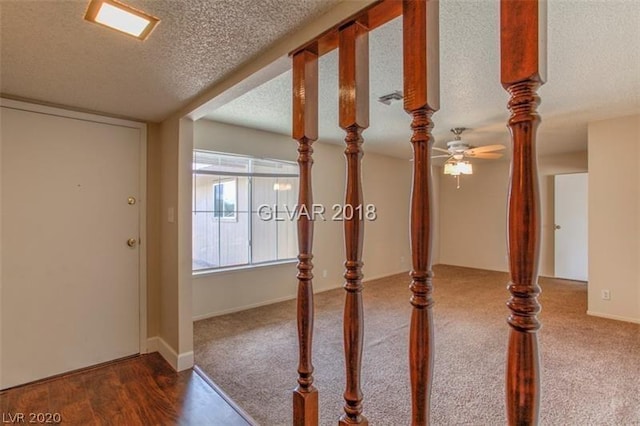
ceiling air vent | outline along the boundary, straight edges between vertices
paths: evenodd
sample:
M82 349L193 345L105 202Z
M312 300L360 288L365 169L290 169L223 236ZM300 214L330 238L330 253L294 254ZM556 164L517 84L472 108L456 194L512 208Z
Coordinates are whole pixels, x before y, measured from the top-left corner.
M390 105L394 101L398 101L403 99L403 95L401 91L394 91L394 92L381 96L378 98L378 102L380 102L386 105Z

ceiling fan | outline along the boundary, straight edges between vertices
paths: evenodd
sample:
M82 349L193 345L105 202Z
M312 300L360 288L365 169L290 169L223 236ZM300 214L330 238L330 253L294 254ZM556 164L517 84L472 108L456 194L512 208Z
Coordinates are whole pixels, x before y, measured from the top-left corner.
M454 140L447 143L447 149L436 147L432 147L433 150L445 153L443 154L435 155L431 158L447 158L446 162L458 162L468 158L495 159L501 158L504 154L493 151L500 151L506 148L504 145L498 144L476 147L471 146L461 140L461 134L467 129L463 127L458 127L450 129L454 136Z
M473 168L471 163L465 160L470 158L497 159L502 157L502 153L494 152L506 149L504 145L499 144L477 147L473 147L465 143L461 139L461 133L468 129L461 127L450 129L455 136L454 140L447 143L447 149L432 147L433 150L445 153L443 154L432 156L432 158L447 158L444 165L443 171L445 175L450 175L456 178L457 186L458 190L460 187L460 174L466 174L468 175L473 174Z

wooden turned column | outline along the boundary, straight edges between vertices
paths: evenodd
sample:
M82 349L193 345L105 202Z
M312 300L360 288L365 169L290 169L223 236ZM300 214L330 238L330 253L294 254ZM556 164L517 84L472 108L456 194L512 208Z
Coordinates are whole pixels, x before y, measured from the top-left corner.
M412 425L427 425L429 420L433 367L432 272L432 225L433 187L431 172L431 153L433 141L431 116L439 108L438 16L439 8L437 0L404 0L403 5L404 102L404 108L412 117L413 173L410 218L410 240L412 256L411 284L410 285L412 310L409 337L409 362L411 385Z
M298 288L297 299L297 322L299 346L298 384L293 393L293 425L310 426L318 424L318 391L313 385L312 340L314 313L312 280L313 276L312 250L314 225L313 218L306 214L300 214L297 221L299 251L297 269ZM302 212L312 212L313 198L312 194L311 173L313 158L312 142L316 140L318 135L318 75L317 54L308 50L304 50L293 54L293 138L298 141L299 187L298 205Z
M538 425L540 396L540 371L537 335L540 324L537 317L540 307L537 298L540 292L538 281L538 267L540 232L539 195L535 143L536 130L540 120L536 110L539 100L536 90L545 80L545 66L546 12L543 8L544 0L501 0L501 83L510 95L508 106L511 112L508 124L511 134L513 153L511 168L508 207L508 245L510 274L508 306L510 310L508 321L510 328L509 334L506 376L506 400L507 418L510 425Z
M344 342L346 373L346 383L344 412L339 421L339 425L367 425L369 421L362 415L361 366L363 339L362 268L363 219L355 210L363 204L361 176L362 140L361 133L369 125L368 30L358 22L351 22L339 30L339 126L346 131L346 148L345 152L347 172L345 205L353 207L344 209L344 233L346 252L345 288L346 292L344 315ZM347 216L346 211L354 211Z

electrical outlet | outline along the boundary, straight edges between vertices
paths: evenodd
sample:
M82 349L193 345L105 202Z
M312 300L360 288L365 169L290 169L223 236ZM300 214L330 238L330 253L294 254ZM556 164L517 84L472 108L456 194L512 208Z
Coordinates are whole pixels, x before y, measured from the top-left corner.
M325 278L327 277L328 273L326 269L325 268L322 272L322 277Z
M604 300L610 300L611 298L610 290L606 289L602 289L604 290L601 290L601 298Z

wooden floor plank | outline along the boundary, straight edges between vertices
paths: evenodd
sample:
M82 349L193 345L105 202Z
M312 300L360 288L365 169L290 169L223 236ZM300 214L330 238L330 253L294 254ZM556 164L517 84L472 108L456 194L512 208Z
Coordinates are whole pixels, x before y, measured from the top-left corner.
M158 353L131 358L107 365L0 392L0 411L3 424L13 424L10 420L20 419L15 415L22 413L28 418L29 413L59 414L63 425L178 425L245 426L249 425L205 380L192 370L176 373Z
M118 424L139 425L143 424L133 408L128 403L126 391L119 379L118 375L111 365L103 369L95 370L88 373L84 380L86 386L90 396L90 401L94 412L96 423L103 425L114 425Z
M75 419L79 423L91 424L95 423L94 413L88 397L88 393L82 375L72 375L63 380L53 380L48 383L49 401L49 413L55 413L59 414L61 419Z

